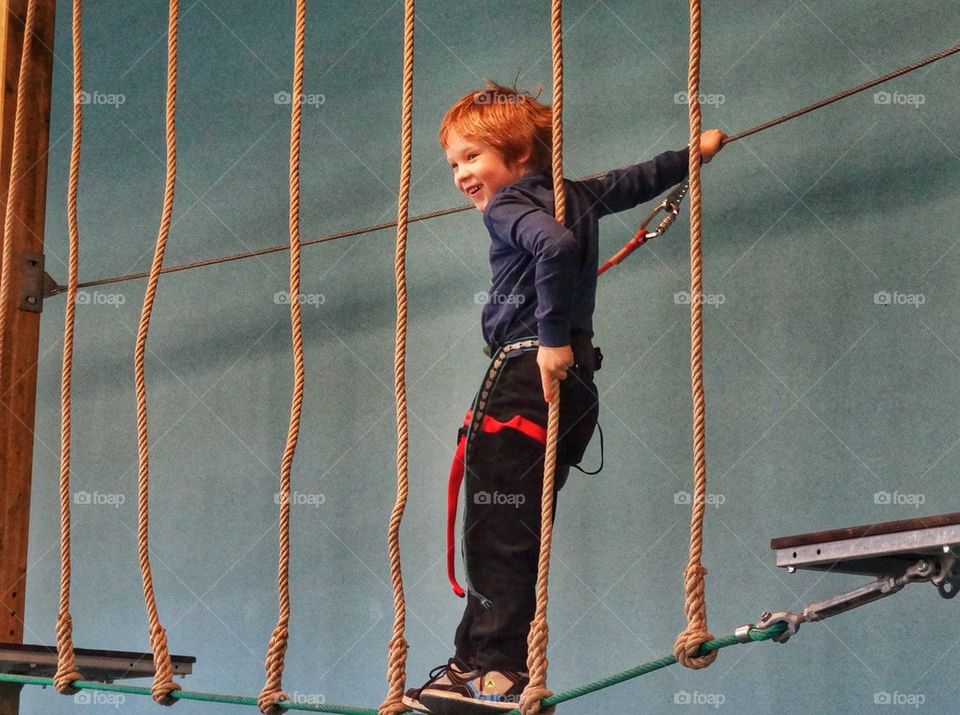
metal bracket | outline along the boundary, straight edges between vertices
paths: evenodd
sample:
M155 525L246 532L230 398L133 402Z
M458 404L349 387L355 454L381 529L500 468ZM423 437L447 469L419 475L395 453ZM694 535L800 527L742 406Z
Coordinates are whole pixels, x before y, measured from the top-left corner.
M786 630L774 637L775 642L784 643L797 632L802 623L819 621L898 593L907 583L930 582L935 584L943 598L953 598L960 587L960 576L957 572L958 559L953 553L947 553L937 557L921 559L906 569L900 576L884 576L853 590L807 606L801 613L783 611L772 613L765 610L756 626L760 629L767 628L776 623L783 622L787 624Z
M19 303L19 309L26 312L41 313L45 291L44 255L36 253L26 252L21 255L21 273Z

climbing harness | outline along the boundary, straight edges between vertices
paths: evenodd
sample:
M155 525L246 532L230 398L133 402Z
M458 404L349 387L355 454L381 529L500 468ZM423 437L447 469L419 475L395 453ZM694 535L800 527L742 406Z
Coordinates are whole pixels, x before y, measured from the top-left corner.
M504 423L486 414L489 399L498 381L503 368L509 359L537 349L540 342L535 338L526 338L504 345L494 352L486 374L470 408L466 413L463 425L458 432L458 441L448 480L447 535L447 545L446 549L448 578L455 594L462 599L467 594L457 581L455 573L455 525L460 491L467 466L476 441L472 436L480 432L495 433L508 428L516 430L542 444L546 445L546 428L519 415Z

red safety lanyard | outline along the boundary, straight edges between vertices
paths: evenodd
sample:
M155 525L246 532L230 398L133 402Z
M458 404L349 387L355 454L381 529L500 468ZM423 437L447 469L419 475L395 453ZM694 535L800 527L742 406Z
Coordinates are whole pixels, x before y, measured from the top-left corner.
M457 581L455 571L455 526L459 497L465 470L465 454L467 438L462 434L459 439L451 467L448 484L447 543L447 564L448 578L455 594L462 598L467 594ZM504 423L488 415L484 415L478 430L484 433L497 433L505 429L513 429L542 444L546 445L546 428L518 414ZM470 425L473 410L468 410L464 420L464 426Z

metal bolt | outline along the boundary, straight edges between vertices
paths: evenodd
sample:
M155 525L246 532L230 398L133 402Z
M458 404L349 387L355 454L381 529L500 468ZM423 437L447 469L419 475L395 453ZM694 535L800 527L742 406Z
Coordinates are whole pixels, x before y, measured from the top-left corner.
M26 300L28 304L32 305L36 304L37 300L36 297L32 296L28 296Z

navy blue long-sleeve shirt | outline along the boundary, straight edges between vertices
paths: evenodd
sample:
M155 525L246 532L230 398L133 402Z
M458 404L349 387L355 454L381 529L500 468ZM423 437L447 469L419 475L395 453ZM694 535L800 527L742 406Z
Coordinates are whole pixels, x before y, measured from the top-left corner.
M599 217L632 208L655 197L685 179L688 168L688 149L665 152L649 161L612 171L602 177L580 181L564 180L566 202L564 227L555 221L553 183L549 171L532 171L497 191L486 207L483 217L491 237L490 260L492 280L482 315L483 335L488 344L495 347L530 336L537 336L543 346L556 347L570 344L572 334L593 335L592 320L595 302L598 259Z

